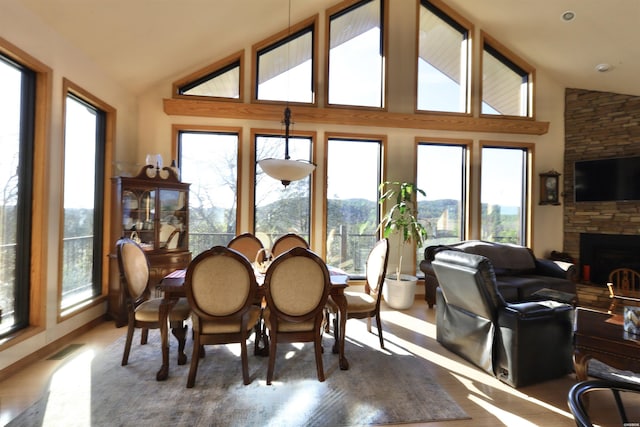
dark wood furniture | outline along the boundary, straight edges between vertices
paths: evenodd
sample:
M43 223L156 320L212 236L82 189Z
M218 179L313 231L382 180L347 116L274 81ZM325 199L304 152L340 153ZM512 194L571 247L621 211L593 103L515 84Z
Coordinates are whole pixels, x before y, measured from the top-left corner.
M164 294L163 301L160 307L160 322L162 357L162 365L156 376L157 381L162 381L167 379L169 374L169 340L168 334L169 328L168 321L168 314L179 298L186 296L186 291L184 285L186 270L176 270L165 277L159 286L163 290ZM347 315L347 301L344 292L348 286L347 281L348 277L343 275L330 274L330 278L331 284L329 294L338 307L339 331L338 353L339 357L339 366L341 370L349 370L349 363L344 353L345 331ZM265 296L263 287L259 285L257 295L260 299ZM256 273L258 283L261 285L264 280L264 275Z
M110 266L108 304L108 315L115 320L116 327L127 325L127 313L124 301L123 287L118 270L115 248L116 241L124 237L136 241L144 250L149 263L149 290L155 292L156 287L166 275L173 271L186 268L191 260L188 237L189 225L189 184L180 182L173 169L165 167L162 170L147 164L136 177L112 177L112 210L111 233L112 251L109 257Z
M577 380L582 381L586 380L588 375L588 363L590 359L595 358L608 365L618 369L640 372L640 337L626 334L623 329L623 316L586 308L578 307L575 314L574 351L574 363Z

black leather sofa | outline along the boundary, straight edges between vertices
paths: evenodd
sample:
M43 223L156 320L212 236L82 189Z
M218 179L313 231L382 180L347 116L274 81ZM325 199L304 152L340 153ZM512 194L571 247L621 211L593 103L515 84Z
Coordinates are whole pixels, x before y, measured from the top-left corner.
M516 388L563 376L572 371L572 331L573 305L550 300L527 302L514 304L505 302L498 289L495 272L489 258L460 251L446 250L437 253L432 264L440 285L436 292L436 325L437 339L443 346L504 382Z
M438 281L432 266L432 261L437 253L444 250L452 250L484 256L491 261L496 277L498 288L504 300L508 302L520 302L536 299L534 293L544 288L575 295L578 276L578 271L572 263L537 258L529 248L516 245L491 242L479 240L469 240L447 245L435 245L425 248L425 258L420 264L420 269L424 273L425 289L425 299L431 309L436 302L436 290L438 286Z

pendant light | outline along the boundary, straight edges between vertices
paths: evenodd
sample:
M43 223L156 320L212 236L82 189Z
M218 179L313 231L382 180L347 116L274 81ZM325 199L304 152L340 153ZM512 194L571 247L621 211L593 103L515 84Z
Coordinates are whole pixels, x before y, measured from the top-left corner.
M315 169L317 165L305 160L292 160L289 155L289 141L291 121L291 111L288 105L284 108L284 117L282 122L285 127L285 150L284 159L269 158L258 161L258 164L267 175L277 180L281 181L285 189L292 181L296 181L304 178L311 174ZM291 30L291 0L289 0L289 35ZM289 56L289 49L286 54ZM287 64L290 64L288 57Z

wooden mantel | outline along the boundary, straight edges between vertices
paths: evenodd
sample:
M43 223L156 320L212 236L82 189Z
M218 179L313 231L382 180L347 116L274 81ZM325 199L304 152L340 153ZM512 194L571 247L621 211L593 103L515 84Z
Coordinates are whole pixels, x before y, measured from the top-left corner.
M548 132L550 123L518 118L480 118L449 114L433 114L423 113L407 114L365 109L341 108L326 108L295 104L291 107L294 111L296 123L321 123L358 126L439 130L517 134L542 135ZM191 116L276 121L281 121L283 105L231 102L207 100L177 99L164 99L164 113L173 116Z

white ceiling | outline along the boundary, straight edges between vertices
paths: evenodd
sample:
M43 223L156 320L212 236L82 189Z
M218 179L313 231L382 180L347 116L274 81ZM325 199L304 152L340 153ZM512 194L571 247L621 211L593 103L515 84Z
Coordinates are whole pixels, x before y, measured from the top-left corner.
M288 0L19 0L26 7L90 57L118 82L135 93L140 93L156 83L172 76L189 73L263 39L288 26ZM451 7L535 67L566 87L613 92L640 96L640 0L443 0ZM339 3L335 0L291 0L292 24ZM576 19L569 23L561 21L561 13L567 10L575 11ZM605 73L596 71L595 66L606 62L613 68ZM415 0L390 0L392 9L396 2Z

